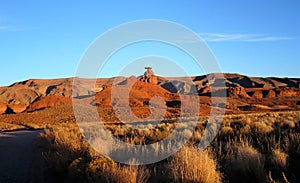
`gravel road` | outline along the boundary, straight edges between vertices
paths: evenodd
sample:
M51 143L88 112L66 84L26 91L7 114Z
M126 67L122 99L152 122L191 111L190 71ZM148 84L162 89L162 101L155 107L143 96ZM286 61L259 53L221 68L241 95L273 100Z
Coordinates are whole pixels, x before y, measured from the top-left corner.
M45 165L46 165L45 161L42 155L42 150L38 143L38 137L39 133L43 132L42 130L28 131L18 131L12 132L0 133L0 183L33 183L38 182L40 183L47 182L46 169Z

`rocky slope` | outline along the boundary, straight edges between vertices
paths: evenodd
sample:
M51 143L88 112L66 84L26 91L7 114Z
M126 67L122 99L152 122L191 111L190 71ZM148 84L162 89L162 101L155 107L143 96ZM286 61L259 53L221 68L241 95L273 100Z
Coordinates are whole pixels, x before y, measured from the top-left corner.
M158 96L162 97L170 108L169 112L172 113L171 107L178 112L180 107L179 95L187 96L196 92L199 96L202 109L204 114L208 112L211 106L210 96L213 94L218 97L218 90L222 85L226 87L227 97L226 112L233 113L247 111L270 110L285 110L300 109L300 78L281 78L271 77L267 78L257 77L250 77L237 74L212 74L187 78L183 77L172 78L156 76L151 68L147 68L145 74L137 78L134 76L127 78L123 77L111 78L101 78L96 80L88 79L76 79L80 84L73 88L73 78L47 80L35 79L30 79L22 82L18 82L6 87L0 87L0 114L7 113L17 113L38 110L59 105L72 105L72 95L77 99L85 97L92 96L96 93L96 98L91 105L97 105L103 107L112 107L110 96L113 82L117 80L117 87L122 88L122 86L134 81L134 85L130 92L130 103L131 107L140 107L140 111L136 111L137 114L148 113L149 109L147 108L149 100L154 96ZM89 88L90 83L95 83L94 88ZM224 81L221 77L224 76ZM145 111L141 110L145 108Z

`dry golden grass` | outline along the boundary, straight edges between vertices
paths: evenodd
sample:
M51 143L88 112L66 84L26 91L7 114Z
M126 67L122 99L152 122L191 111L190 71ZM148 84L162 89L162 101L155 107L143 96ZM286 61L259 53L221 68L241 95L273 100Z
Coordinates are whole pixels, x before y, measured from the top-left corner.
M185 147L176 154L165 161L155 164L150 167L140 167L123 165L116 162L99 154L86 143L79 130L76 124L71 122L59 124L55 123L46 129L42 139L46 148L45 155L52 167L65 174L69 179L81 182L148 182L154 180L160 182L221 182L221 174L224 182L296 182L300 180L298 173L300 166L300 112L295 111L293 112L273 112L254 114L231 115L225 116L221 129L209 148L209 150L204 151L200 151L191 145ZM138 130L125 125L115 125L111 124L106 126L112 133L116 137L128 143L135 144L150 144L164 138L170 134L176 125L179 125L179 131L178 135L192 135L186 130L187 124L169 123L161 123L156 127L153 125L140 125ZM207 119L201 118L193 135L188 144L197 145L201 138L206 125ZM153 146L155 152L164 151L166 147L157 147ZM89 127L90 132L103 133ZM126 148L120 155L126 155ZM159 173L155 173L154 169L162 171ZM102 148L101 142L96 145ZM158 154L154 153L151 155L155 156ZM147 128L142 131L141 128Z
M269 166L270 168L268 176L270 182L276 182L275 179L278 182L289 182L285 174L287 173L288 155L288 154L284 152L280 149L273 149L272 152L271 156L270 154Z
M260 133L264 134L265 133L269 133L273 131L273 127L263 122L254 122L253 125L255 132L256 133Z
M221 175L219 171L218 173L216 161L210 157L207 151L202 151L195 147L184 147L172 157L169 162L168 168L172 177L175 182L193 182L210 183L214 183L221 182Z
M272 163L274 167L275 168L281 170L285 170L287 167L287 161L288 155L286 153L279 149L276 149L272 150Z
M45 131L45 133L40 133L41 140L44 145L45 149L44 155L46 159L55 171L62 173L66 170L71 162L80 157L85 157L85 158L90 156L88 144L84 140L83 136L79 132L78 127L73 122L69 124L65 124L53 126L49 126Z
M81 134L77 125L73 123L65 124L52 126L45 130L45 132L40 135L46 149L44 156L55 171L59 174L65 174L71 176L72 181L76 176L78 180L92 182L114 182L119 183L124 182L129 183L142 182L146 182L149 177L149 171L144 167L131 165L129 166L122 166L107 158L98 154L95 150L90 147ZM81 179L86 176L86 180Z
M288 152L288 167L287 172L291 174L292 175L292 179L294 179L293 183L294 182L299 182L300 178L299 169L300 171L300 132L298 128L298 133L294 134L290 134L290 137L288 143L288 147L286 151ZM299 123L297 124L299 125ZM297 127L299 128L299 126Z
M221 128L221 132L224 134L233 134L234 133L234 129L233 131L232 127L228 126L225 126Z
M6 123L0 122L0 132L7 131L11 131L16 130L25 129L25 127L21 125L16 124Z
M145 167L136 165L131 165L123 166L115 164L110 165L112 166L106 166L108 167L104 168L102 176L105 177L105 178L107 182L116 183L146 183L150 176L149 169L148 171Z
M86 167L80 168L79 166L79 170L84 170L84 173L86 173L87 180L84 181L93 182L103 182L107 181L105 175L104 177L104 172L108 170L110 166L111 167L115 167L116 165L117 164L113 161L103 156L95 156L91 161L86 164Z
M268 179L267 178L264 172L264 160L265 162L264 156L251 146L247 144L243 144L236 147L236 149L233 155L229 156L227 160L227 165L226 169L227 175L228 175L231 182L264 182Z

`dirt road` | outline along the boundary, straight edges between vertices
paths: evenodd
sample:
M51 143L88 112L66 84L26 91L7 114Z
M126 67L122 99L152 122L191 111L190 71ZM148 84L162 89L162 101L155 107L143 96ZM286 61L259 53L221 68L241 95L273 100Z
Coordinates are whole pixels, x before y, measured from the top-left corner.
M42 156L42 149L39 147L37 139L39 134L43 130L38 130L34 131L18 131L14 132L0 133L0 183L28 183L43 182L47 182L46 174L45 162L44 158Z

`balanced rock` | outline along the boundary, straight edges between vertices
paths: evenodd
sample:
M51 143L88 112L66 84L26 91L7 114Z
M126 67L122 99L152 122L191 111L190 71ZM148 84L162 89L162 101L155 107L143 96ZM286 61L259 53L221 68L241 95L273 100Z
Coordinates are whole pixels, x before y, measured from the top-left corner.
M144 75L139 78L140 81L149 83L154 84L158 84L158 79L157 77L152 70L152 67L145 67L146 71L145 71Z

